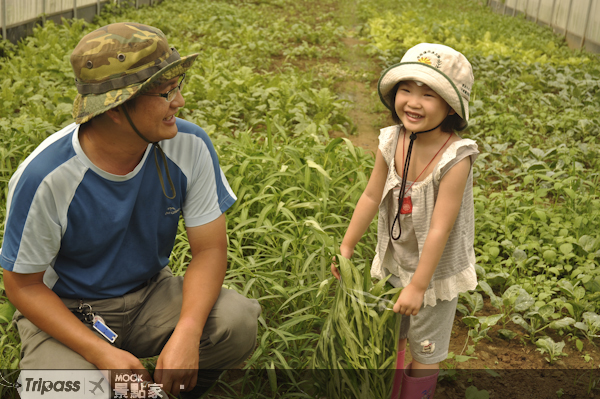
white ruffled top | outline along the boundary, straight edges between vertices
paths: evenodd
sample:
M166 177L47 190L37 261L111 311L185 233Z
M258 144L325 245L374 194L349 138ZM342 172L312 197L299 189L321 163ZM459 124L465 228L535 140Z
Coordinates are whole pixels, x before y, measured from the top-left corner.
M402 237L396 241L390 239L390 229L397 211L397 195L394 201L394 188L400 187L402 180L397 174L394 157L399 138L404 128L400 125L381 129L379 140L379 148L388 166L388 173L379 209L378 232L378 243L371 270L371 276L380 280L390 274L389 282L396 287L404 287L409 284L416 269L427 236L441 181L445 174L455 165L466 157L470 157L472 165L478 154L478 148L475 141L468 139L461 139L448 146L431 174L422 181L414 183L409 192L413 206L412 214L401 214L402 229ZM471 169L457 218L440 260L424 296L424 306L435 306L437 300L452 300L461 292L476 289L477 279L475 271L474 230L473 182ZM418 255L414 253L418 248Z

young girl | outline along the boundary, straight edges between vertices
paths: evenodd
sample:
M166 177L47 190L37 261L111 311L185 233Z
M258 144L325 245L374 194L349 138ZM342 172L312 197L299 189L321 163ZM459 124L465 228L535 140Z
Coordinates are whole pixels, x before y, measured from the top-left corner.
M402 315L397 367L403 369L406 341L408 337L413 361L403 372L397 372L392 399L405 399L433 397L439 371L439 362L446 359L459 292L476 289L474 242L474 213L472 189L472 165L478 154L477 145L473 140L463 139L455 133L468 126L468 103L473 82L472 66L462 54L444 45L422 43L408 50L400 62L384 71L379 81L378 90L381 99L398 124L381 130L374 169L364 192L359 200L340 248L341 255L350 259L357 243L379 210L377 251L372 267L372 277L381 279L391 274L388 282L403 289L392 310ZM332 264L332 272L339 279L339 270Z

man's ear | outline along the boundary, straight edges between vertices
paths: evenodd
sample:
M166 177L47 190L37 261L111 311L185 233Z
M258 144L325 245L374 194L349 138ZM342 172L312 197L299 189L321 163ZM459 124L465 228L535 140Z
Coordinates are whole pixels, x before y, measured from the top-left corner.
M123 119L125 118L121 109L122 105L118 106L110 109L106 111L105 110L105 115L109 118L110 118L112 122L119 125L123 123Z

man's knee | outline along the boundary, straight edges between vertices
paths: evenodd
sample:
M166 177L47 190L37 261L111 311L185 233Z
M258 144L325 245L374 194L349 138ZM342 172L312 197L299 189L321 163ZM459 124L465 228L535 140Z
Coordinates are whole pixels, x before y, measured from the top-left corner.
M202 367L202 359L200 368L231 368L239 365L251 354L255 347L256 343L258 318L262 309L257 300L247 298L231 290L224 290L215 309L215 313L208 319L211 325L206 327L210 344L201 348L201 357L206 361L206 366Z
M229 309L229 315L221 320L226 324L228 339L231 345L237 348L236 352L241 354L245 352L247 357L255 346L256 342L258 319L261 312L261 308L257 300L243 297L240 294L236 301L231 303Z

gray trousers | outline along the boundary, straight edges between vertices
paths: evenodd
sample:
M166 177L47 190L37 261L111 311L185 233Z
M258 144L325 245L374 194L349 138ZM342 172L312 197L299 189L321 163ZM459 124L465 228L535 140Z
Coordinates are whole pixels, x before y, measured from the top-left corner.
M127 351L140 358L151 357L159 354L171 335L178 321L181 309L183 277L174 277L170 269L166 267L149 281L147 285L137 291L116 298L84 301L92 306L94 312L100 314L108 326L119 335L113 346ZM259 303L254 299L249 299L232 290L222 288L220 295L209 316L202 334L199 351L199 369L226 369L238 366L251 354L256 345L257 327L257 319L261 311ZM94 365L88 362L84 358L38 328L17 311L12 321L17 324L22 344L20 369L96 369ZM79 299L62 299L69 309L74 310L79 307ZM95 334L105 339L92 328L91 324L86 324ZM199 384L203 374L199 371Z
M399 339L403 339L408 338L412 358L423 364L434 364L445 360L448 355L449 346L453 323L456 312L458 296L449 301L437 299L435 306L422 307L416 316L397 315L402 318Z

